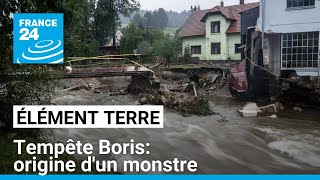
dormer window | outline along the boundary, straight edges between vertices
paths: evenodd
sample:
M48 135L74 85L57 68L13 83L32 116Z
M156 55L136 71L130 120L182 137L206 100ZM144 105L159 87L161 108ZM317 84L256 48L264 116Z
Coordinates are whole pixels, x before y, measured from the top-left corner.
M220 33L220 21L214 21L216 22L211 22L211 33Z
M287 0L287 8L291 9L300 8L306 8L315 6L315 0Z

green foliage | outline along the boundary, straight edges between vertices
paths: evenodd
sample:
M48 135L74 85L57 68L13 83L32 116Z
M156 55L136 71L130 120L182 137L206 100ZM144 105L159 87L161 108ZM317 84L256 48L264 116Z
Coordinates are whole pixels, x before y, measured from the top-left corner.
M187 57L191 57L191 54L190 45L186 45L188 46L185 46L184 51L184 56Z
M119 15L120 13L126 16L127 16L131 13L139 9L140 5L137 0L99 0L97 3L97 7L94 14L95 30L95 38L99 41L100 45L104 44L108 41L110 37L113 37L116 31L117 27L121 26L120 25L120 20Z
M174 38L169 37L171 36L165 35L164 35L156 41L153 45L153 54L154 56L158 56L166 59L167 63L170 63L170 60L178 55L181 42L178 39Z
M159 8L161 9L156 10L151 13L152 12L147 11L143 17L138 13L135 14L132 19L132 23L133 23L137 26L143 29L160 30L162 30L166 28L168 24L168 20L169 20L166 12L163 8Z
M132 54L135 49L137 49L139 43L143 41L143 30L138 27L135 25L131 23L127 28L123 29L123 32L124 36L121 41L121 53L124 54Z
M168 17L166 11L162 8L161 7L158 11L157 18L158 16L159 22L159 28L162 29L162 30L166 28L168 24Z
M134 24L140 28L143 29L147 28L146 26L146 22L144 18L138 13L137 13L133 16L132 23Z
M1 128L0 136L12 131L12 108L14 104L49 104L54 85L50 72L63 68L63 66L35 65L13 65L13 56L12 52L13 46L13 24L12 13L64 13L65 51L65 56L95 56L99 54L99 44L106 43L107 38L113 34L118 25L118 16L120 13L127 16L132 12L138 9L140 4L135 0L61 0L57 1L53 0L43 0L39 1L29 0L2 0L0 4L0 74L0 115L1 119L0 126L6 128ZM39 130L26 130L20 131L14 130L19 133L30 136L36 136Z
M50 99L50 93L53 89L54 85L51 80L51 76L49 74L49 70L53 68L57 68L57 66L48 66L44 65L40 66L34 65L12 65L13 60L12 47L13 38L12 34L13 28L13 22L11 13L22 12L64 12L68 13L69 9L64 9L63 5L66 5L66 1L55 2L47 1L30 1L26 0L14 1L5 0L0 5L0 25L1 23L0 30L1 33L0 38L0 64L1 62L0 71L0 115L2 122L2 126L6 126L0 130L0 136L12 130L12 106L16 104L48 104ZM35 135L36 130L25 130L21 131L18 131L24 134L30 134ZM43 8L47 6L47 10ZM71 4L73 1L69 1Z
M147 28L151 27L152 25L152 17L153 19L152 14L150 11L147 11L144 15L145 24Z
M72 20L69 25L67 25L65 32L65 53L67 57L76 56L95 56L99 55L99 43L94 37L93 28L94 30L94 21L89 17L93 17L95 5L95 1L93 0L87 1L89 0L80 0L74 7L72 14Z
M151 44L147 41L142 41L142 42L138 44L137 49L139 54L146 55L150 55L151 49Z
M196 98L183 110L182 111L183 114L193 114L201 116L206 116L214 114L214 113L211 109L209 102L206 98L200 97L198 98Z

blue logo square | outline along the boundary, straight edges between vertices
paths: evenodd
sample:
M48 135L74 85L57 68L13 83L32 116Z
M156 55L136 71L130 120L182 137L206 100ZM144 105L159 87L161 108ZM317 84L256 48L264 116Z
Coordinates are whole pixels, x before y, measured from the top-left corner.
M64 29L63 14L57 13L16 13L13 15L14 21L14 60L14 64L63 64L64 60Z

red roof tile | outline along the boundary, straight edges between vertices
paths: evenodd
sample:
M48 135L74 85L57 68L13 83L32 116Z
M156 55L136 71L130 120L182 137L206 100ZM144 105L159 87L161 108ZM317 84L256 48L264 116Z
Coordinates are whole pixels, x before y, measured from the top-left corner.
M240 32L241 27L240 20L240 13L247 10L255 8L259 6L259 3L248 3L248 4L225 6L216 6L210 10L198 11L194 12L189 18L180 31L180 36L184 37L186 36L190 36L205 35L205 23L204 23L208 15L213 14L220 13L224 16L229 20L232 21L226 33L236 33ZM196 22L197 20L202 21L200 22ZM201 16L202 14L202 17L198 17Z
M206 14L211 10L199 10L194 12L189 16L189 17L179 32L179 36L182 37L198 36L205 35L205 23L201 22L201 20L204 16Z

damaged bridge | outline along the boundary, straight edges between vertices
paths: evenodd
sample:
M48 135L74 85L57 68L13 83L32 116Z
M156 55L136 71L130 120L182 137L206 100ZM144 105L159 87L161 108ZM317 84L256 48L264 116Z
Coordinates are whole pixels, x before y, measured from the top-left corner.
M154 73L153 71L134 61L128 58L139 58L140 60L140 55L134 55L128 54L126 55L111 55L95 57L70 57L66 64L66 68L64 71L64 78L79 78L102 77L125 76L142 76L150 78L154 78Z
M74 57L68 58L64 72L62 78L66 79L73 78L88 78L111 77L118 76L131 77L131 82L128 87L128 92L135 93L139 93L148 91L160 87L160 83L156 79L155 73L153 71L131 59L135 59L140 60L140 55L125 54L127 55L110 55L95 57Z

